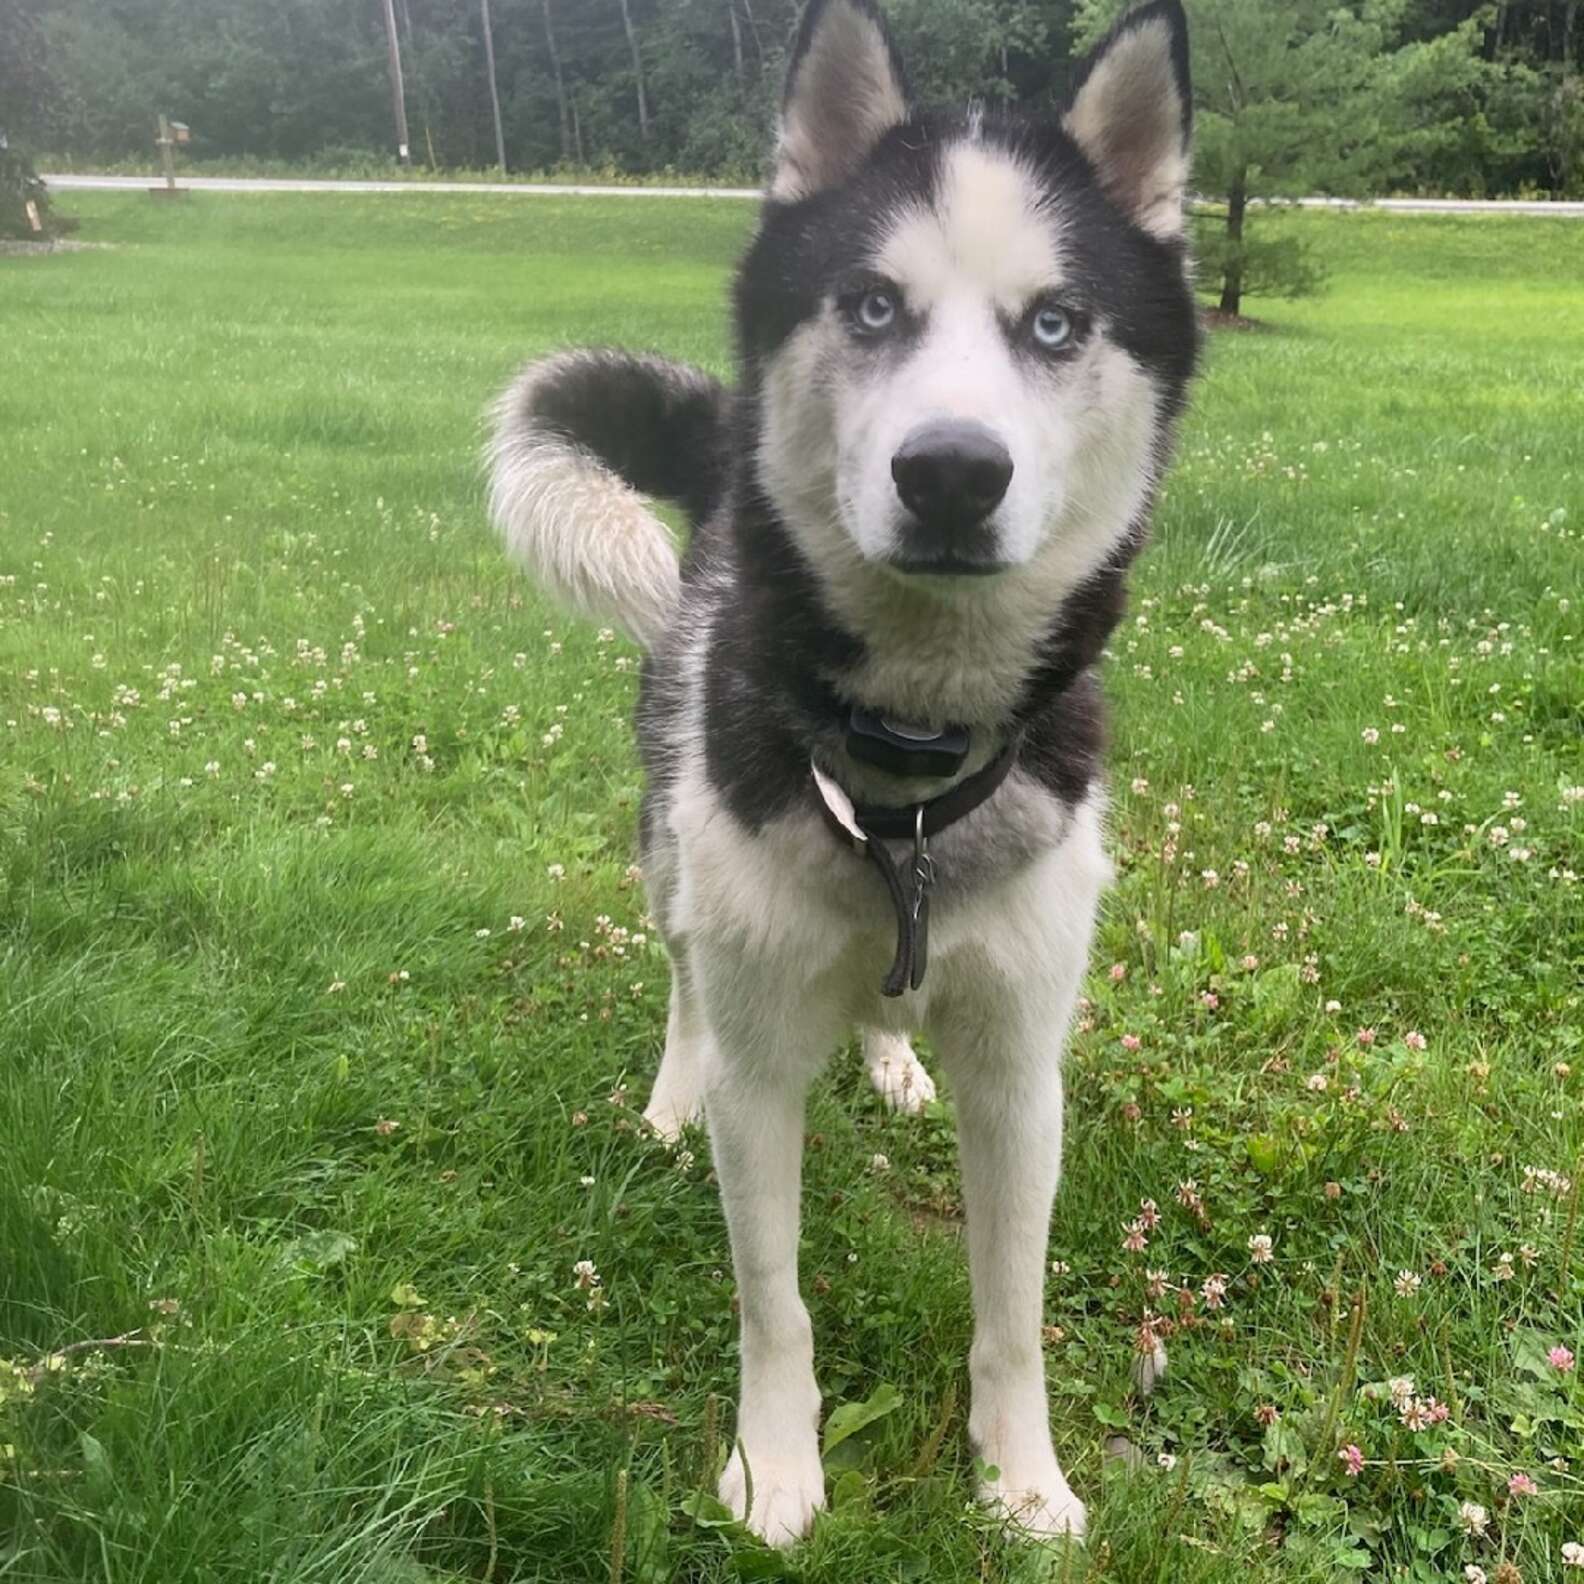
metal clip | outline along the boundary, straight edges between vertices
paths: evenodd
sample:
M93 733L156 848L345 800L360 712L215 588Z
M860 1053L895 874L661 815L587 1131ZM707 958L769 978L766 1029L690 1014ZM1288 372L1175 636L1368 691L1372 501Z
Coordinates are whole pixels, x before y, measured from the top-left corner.
M911 919L913 927L912 956L909 977L910 987L917 990L923 982L928 960L929 892L934 880L934 867L923 828L925 807L921 804L916 808L911 905Z

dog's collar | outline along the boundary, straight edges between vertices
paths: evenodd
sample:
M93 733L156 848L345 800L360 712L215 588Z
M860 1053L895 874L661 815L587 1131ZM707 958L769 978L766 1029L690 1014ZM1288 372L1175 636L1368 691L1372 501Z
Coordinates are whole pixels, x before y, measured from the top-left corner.
M884 879L897 921L897 944L893 962L881 984L882 995L894 997L921 986L927 965L929 892L934 880L934 864L928 852L928 840L986 802L1004 782L1016 758L1020 738L1014 737L984 766L934 798L903 805L857 805L836 781L811 761L811 779L827 825L842 842L874 863ZM885 840L913 840L913 852L905 873L884 845Z
M1013 738L986 764L933 798L903 805L855 804L849 794L816 764L811 764L811 775L828 825L839 838L862 854L874 839L901 840L933 837L974 811L1002 786L1016 759L1020 738Z

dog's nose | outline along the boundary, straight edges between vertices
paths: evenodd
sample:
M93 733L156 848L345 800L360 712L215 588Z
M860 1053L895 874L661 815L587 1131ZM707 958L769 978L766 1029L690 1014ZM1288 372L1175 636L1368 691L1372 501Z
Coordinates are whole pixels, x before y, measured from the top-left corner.
M1013 461L1004 444L983 424L952 419L924 425L907 438L892 458L891 472L902 505L924 522L965 526L977 523L990 514L1004 497L1013 474Z

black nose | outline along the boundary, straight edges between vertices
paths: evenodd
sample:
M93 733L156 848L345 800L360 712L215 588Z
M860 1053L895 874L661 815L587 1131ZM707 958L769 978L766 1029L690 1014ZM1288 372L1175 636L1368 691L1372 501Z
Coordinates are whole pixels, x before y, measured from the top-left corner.
M1013 462L1006 448L986 426L975 422L953 420L928 423L909 436L893 457L890 469L902 504L923 522L965 526L979 522L991 513L1004 497L1013 473Z

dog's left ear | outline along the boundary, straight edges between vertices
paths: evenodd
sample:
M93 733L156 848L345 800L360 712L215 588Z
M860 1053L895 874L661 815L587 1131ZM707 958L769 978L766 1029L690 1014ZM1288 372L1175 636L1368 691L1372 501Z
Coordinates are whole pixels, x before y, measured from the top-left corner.
M881 14L871 0L809 0L795 45L787 82L770 191L771 198L791 202L844 182L857 170L884 133L908 118L905 80Z
M1079 66L1074 91L1061 123L1089 160L1107 191L1142 228L1166 240L1182 236L1184 225L1183 203L1189 166L1192 114L1187 25L1180 0L1155 0L1125 16Z

